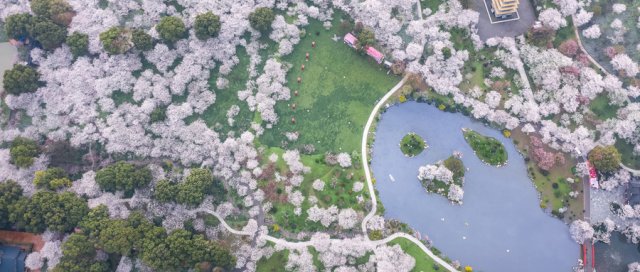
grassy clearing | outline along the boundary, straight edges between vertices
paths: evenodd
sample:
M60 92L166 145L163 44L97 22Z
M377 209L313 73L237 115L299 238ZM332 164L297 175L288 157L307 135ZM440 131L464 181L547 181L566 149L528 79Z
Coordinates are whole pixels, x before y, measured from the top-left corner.
M226 89L221 90L216 87L216 81L218 78L217 68L212 71L209 81L209 87L216 95L216 101L201 114L195 114L185 119L188 124L198 119L202 119L209 127L212 127L225 138L227 133L231 131L247 131L254 117L254 113L250 111L245 101L239 100L237 95L238 91L245 89L245 85L249 78L248 70L250 58L244 47L237 47L237 55L239 62L225 78L230 81ZM233 126L229 125L227 115L227 111L234 105L238 106L240 110L237 116L235 116Z
M132 92L126 93L119 91L114 91L111 96L111 97L117 107L125 103L137 104L133 98L133 94Z
M501 142L494 138L482 135L472 130L468 129L464 131L464 137L467 142L471 146L475 153L482 161L491 165L497 166L502 165L507 162L507 154L505 149Z
M528 136L518 130L513 130L511 136L518 149L524 154L528 173L540 195L540 204L541 208L550 210L556 215L563 218L567 223L575 219L582 218L584 204L582 200L582 179L573 175L572 168L577 162L572 158L565 155L566 164L557 166L546 172L539 169L533 160L529 158L529 150L530 141ZM562 215L557 211L564 206L569 209ZM578 191L579 195L573 198L568 195L572 191ZM573 178L575 182L570 184L567 180L569 178Z
M409 157L413 157L419 154L426 148L426 144L425 140L418 135L412 132L403 137L400 143L400 148L404 155Z
M311 19L305 35L291 54L282 59L293 65L287 76L288 86L292 91L298 91L300 96L293 96L290 101L277 103L276 110L280 121L274 128L266 131L259 141L269 146L282 146L286 145L290 148L299 147L305 144L313 144L318 152L331 151L335 152L359 150L364 125L375 102L399 81L398 77L386 74L386 70L367 56L360 55L343 43L338 29L340 24L337 15L331 29L327 30L322 27L322 23ZM295 131L301 135L296 143L286 143L285 133ZM309 61L304 61L307 51L310 55ZM338 42L330 39L338 34ZM312 48L311 43L316 41L316 48ZM302 79L301 83L297 83L298 76ZM304 63L305 71L300 69ZM296 122L291 122L294 117Z
M421 5L422 9L428 8L432 10L432 12L433 12L437 11L439 7L444 1L440 0L420 0Z
M256 272L278 272L285 271L285 267L288 260L289 252L288 250L282 250L272 254L269 258L261 258L258 262L256 266Z
M610 119L616 117L619 106L612 105L610 100L605 94L599 94L589 105L589 109L594 113L595 117L601 120L605 120Z
M309 207L313 206L309 200L313 195L317 200L317 206L325 208L334 205L341 209L346 208L351 208L364 214L365 210L364 202L359 204L357 197L361 195L365 199L370 198L366 188L359 192L354 192L353 187L356 182L365 182L364 174L360 167L360 162L352 159L354 167L346 168L329 165L324 162L324 155L301 155L301 160L304 165L311 167L311 172L303 176L304 180L298 189L306 198L302 205L303 213L299 216L294 213L294 206L288 203L284 183L275 181L272 176L264 177L258 181L258 185L265 193L265 197L274 204L271 212L274 222L282 229L295 233L301 231L317 231L327 229L319 223L307 221L305 212ZM284 151L279 148L272 147L265 153L269 155L274 153L279 155L279 159L274 163L268 163L267 171L271 171L282 176L288 176L288 169L281 156ZM317 178L325 182L324 190L320 191L313 189L312 184Z
M428 256L416 245L412 242L405 238L397 238L388 243L391 245L398 245L402 248L404 252L412 256L415 260L415 265L412 271L415 272L425 272L442 271L446 271L440 267L436 270L435 266L438 266L433 259Z

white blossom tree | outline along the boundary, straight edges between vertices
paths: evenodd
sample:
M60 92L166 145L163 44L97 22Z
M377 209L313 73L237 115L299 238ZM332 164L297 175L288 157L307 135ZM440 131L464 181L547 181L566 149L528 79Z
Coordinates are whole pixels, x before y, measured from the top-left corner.
M594 234L594 230L590 224L588 222L581 220L577 220L573 221L570 226L570 233L572 238L579 244L584 244L584 242L588 240L593 238Z

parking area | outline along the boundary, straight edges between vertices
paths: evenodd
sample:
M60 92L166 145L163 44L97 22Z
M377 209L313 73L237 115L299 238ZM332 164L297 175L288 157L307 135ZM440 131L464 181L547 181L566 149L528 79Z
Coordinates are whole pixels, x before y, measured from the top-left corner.
M474 0L472 8L479 13L478 34L483 41L485 41L492 37L503 37L507 36L512 37L518 36L527 32L530 27L532 26L536 19L533 4L528 0L520 0L520 3L517 14L514 15L508 18L496 18L491 12L491 0Z

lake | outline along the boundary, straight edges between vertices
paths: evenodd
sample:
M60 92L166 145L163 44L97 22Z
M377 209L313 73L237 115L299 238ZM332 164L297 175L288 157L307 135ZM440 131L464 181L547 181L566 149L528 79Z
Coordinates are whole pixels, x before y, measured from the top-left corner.
M539 206L538 194L527 175L525 161L518 153L511 140L506 138L497 130L488 127L463 115L443 112L428 104L413 102L407 102L390 108L381 115L376 132L371 166L381 201L385 208L385 217L402 221L429 238L437 248L452 259L473 267L475 271L570 271L580 257L579 246L570 237L567 225L545 213ZM426 192L417 178L419 166L445 159L455 151L462 151L462 160L469 170L465 177L463 205L453 205L444 197ZM484 164L475 155L463 137L461 128L470 128L482 134L494 137L505 144L509 159L507 165L499 168ZM399 149L399 142L408 132L415 132L426 140L428 148L416 157L406 158Z

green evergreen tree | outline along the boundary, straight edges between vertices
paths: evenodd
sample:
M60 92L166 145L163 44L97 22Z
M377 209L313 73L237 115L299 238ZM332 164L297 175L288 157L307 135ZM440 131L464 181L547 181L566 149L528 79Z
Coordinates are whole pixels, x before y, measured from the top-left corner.
M161 18L160 22L156 25L156 29L158 32L162 40L169 44L172 44L186 36L186 28L184 22L180 18L171 16Z
M253 28L259 31L264 32L271 30L271 25L275 18L275 13L271 9L264 7L260 7L262 8L258 8L251 13L250 12L249 19L250 23Z
M201 14L197 15L195 21L194 26L196 37L201 40L205 40L209 38L216 37L221 27L220 18L216 15L211 12Z
M6 70L3 76L3 86L5 91L10 94L17 95L22 93L33 92L37 90L41 85L39 81L40 77L40 73L31 67L25 65L19 64L14 64L11 70Z
M77 57L85 55L88 53L88 46L89 42L88 35L83 33L77 32L73 33L67 37L66 42L74 56Z

